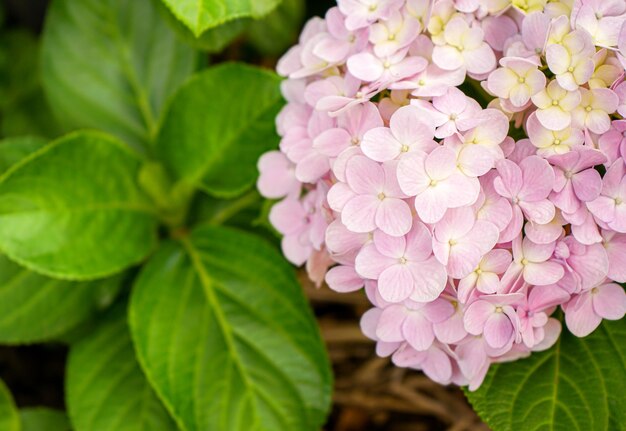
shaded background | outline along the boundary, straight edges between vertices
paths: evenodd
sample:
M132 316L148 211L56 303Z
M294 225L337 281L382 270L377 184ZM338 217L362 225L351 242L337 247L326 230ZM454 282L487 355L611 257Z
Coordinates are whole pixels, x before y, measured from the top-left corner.
M341 295L330 291L326 286L316 290L302 273L300 278L317 316L335 370L335 389L333 410L325 429L329 431L402 431L441 430L458 431L469 430L476 431L487 430L470 408L460 389L440 386L416 371L396 368L390 365L389 361L375 356L373 343L362 335L358 325L359 317L370 307L365 296L359 293ZM64 409L63 379L67 348L61 344L55 345L47 344L15 347L0 347L0 378L4 380L12 391L19 407L43 406ZM34 34L40 33L48 0L0 0L5 5L5 28L25 28ZM236 40L222 52L212 56L211 63L229 59L242 59L272 68L277 58L260 57ZM306 16L322 15L335 4L335 0L307 0ZM11 62L17 59L4 59Z

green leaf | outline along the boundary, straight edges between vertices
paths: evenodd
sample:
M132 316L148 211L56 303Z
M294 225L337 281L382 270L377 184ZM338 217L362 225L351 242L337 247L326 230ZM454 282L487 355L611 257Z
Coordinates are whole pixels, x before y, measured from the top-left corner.
M164 103L176 89L195 69L196 56L192 48L179 41L150 0L54 0L48 12L43 37L42 62L44 86L54 112L67 128L94 127L114 134L138 148L153 139Z
M172 420L145 378L136 360L125 317L122 309L115 309L96 331L71 347L68 360L66 384L68 411L75 431L168 431L177 429Z
M303 23L305 12L305 7L304 0L284 0L272 13L260 20L252 22L248 30L248 36L251 43L262 53L266 55L280 55L296 42Z
M141 161L125 144L105 135L93 132L78 132L57 140L16 165L6 173L0 182L0 249L12 259L33 270L58 278L85 279L104 277L121 271L145 258L155 245L157 223L153 208L136 183Z
M19 413L22 425L22 431L70 431L71 427L68 419L64 412L42 407L32 408L21 409Z
M27 156L45 146L47 142L45 139L33 136L25 136L21 137L10 138L0 141L0 176L7 171L10 167L23 159Z
M253 185L257 175L256 162L262 153L279 145L274 124L275 118L283 103L279 88L280 79L273 73L241 64L227 64L211 68L197 76L180 89L172 101L157 140L157 150L161 158L178 178L197 185L212 195L225 198L237 196Z
M202 33L209 29L235 19L248 17L259 18L271 12L282 0L256 0L252 1L248 0L162 0L169 8L175 16L191 30L196 37L200 37Z
M20 431L21 429L18 412L15 406L11 393L2 380L0 380L0 430L5 431Z
M605 321L591 336L579 338L564 330L556 345L547 351L533 354L528 358L511 363L493 365L480 389L466 394L476 410L494 431L558 431L617 431L626 429L626 399L623 395L626 384L626 320L613 322Z
M235 19L203 32L200 36L196 36L191 30L175 17L171 11L160 1L155 1L160 13L163 15L170 26L176 33L181 38L187 43L197 49L212 53L216 53L221 51L241 34L242 34L252 20L248 18Z
M215 430L244 431L267 430L318 430L324 421L330 405L331 379L328 360L314 319L292 269L273 248L253 235L227 228L206 226L197 230L179 244L169 241L149 262L139 277L133 291L130 308L131 331L140 362L153 385L166 404L186 430Z
M29 343L53 339L74 328L83 321L112 303L121 285L120 277L91 282L73 282L48 278L29 271L0 256L0 343L8 344L21 343Z

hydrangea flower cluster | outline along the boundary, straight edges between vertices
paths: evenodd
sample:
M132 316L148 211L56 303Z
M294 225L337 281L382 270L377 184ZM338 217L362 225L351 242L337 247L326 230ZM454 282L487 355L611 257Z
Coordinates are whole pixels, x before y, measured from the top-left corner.
M364 289L373 306L360 321L365 334L376 341L378 355L390 356L397 366L420 369L437 382L479 387L491 363L513 360L550 347L561 333L560 321L550 315L560 306L568 329L580 338L589 334L605 319L622 319L626 310L626 295L620 284L626 280L626 1L615 0L338 0L338 6L307 23L298 42L278 63L278 72L287 78L281 87L288 103L277 119L281 148L260 158L258 187L265 197L282 200L273 206L269 219L282 236L283 254L296 265L305 264L311 279L342 293Z

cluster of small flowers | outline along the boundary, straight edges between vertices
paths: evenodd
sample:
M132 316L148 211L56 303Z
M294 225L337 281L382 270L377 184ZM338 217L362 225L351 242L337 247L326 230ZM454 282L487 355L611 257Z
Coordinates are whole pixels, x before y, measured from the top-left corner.
M374 306L361 318L365 335L377 341L377 352L400 366L421 369L435 381L478 387L492 362L513 360L550 347L561 333L560 321L550 316L560 305L570 332L585 337L605 319L622 319L626 310L626 295L619 283L626 282L626 163L626 2L619 0L338 0L338 6L307 23L298 43L279 61L278 72L288 78L281 87L288 103L277 119L281 150L265 154L259 162L259 189L266 198L283 199L272 207L270 221L283 236L283 254L297 266L306 263L311 279L342 293L363 289ZM483 97L484 109L471 95Z

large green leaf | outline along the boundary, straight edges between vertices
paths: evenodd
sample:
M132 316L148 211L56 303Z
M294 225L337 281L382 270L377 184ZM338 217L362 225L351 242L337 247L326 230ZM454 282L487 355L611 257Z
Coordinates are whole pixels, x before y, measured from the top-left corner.
M272 247L253 235L222 227L205 227L197 230L179 244L168 242L144 269L134 287L130 309L131 330L141 364L160 396L187 430L271 431L318 430L329 410L331 382L328 360L314 319L292 270Z
M42 407L32 408L21 409L19 413L22 426L22 431L70 431L71 427L68 419L64 412Z
M249 17L258 18L272 11L282 0L168 0L162 0L170 9L175 16L183 23L198 37L205 31L229 21L239 18Z
M253 184L257 175L256 164L259 156L264 152L278 145L278 137L275 132L274 119L283 103L279 89L279 78L273 73L249 66L238 64L228 64L214 67L200 74L181 88L172 101L158 137L157 150L162 159L178 178L197 184L209 193L221 197L233 197L243 192Z
M469 400L480 415L495 431L574 431L617 431L626 429L626 399L624 392L626 385L626 319L615 322L604 322L598 330L588 337L578 338L565 330L555 346L547 351L533 354L527 359L493 366L479 390L467 393Z
M173 431L177 429L172 420L145 378L136 360L123 309L115 309L94 333L75 344L71 347L68 360L66 384L68 411L75 431Z
M162 107L166 100L195 68L196 56L192 48L179 41L150 0L54 0L47 15L43 39L42 62L44 86L53 109L67 128L92 127L110 132L136 146L152 140L155 134Z
M96 132L78 132L60 139L23 160L8 171L0 182L0 249L14 260L41 273L62 278L83 279L103 277L120 271L142 260L154 247L156 239L156 218L152 206L136 184L141 161L128 147L115 139Z
M39 137L29 136L22 137L11 138L0 141L0 176L10 168L13 165L20 161L32 153L42 148L48 142L44 139Z
M0 256L0 343L29 343L53 339L72 329L98 311L110 305L114 299L121 285L121 277L89 282L74 282L48 278L29 271L10 261L5 256Z
M2 380L0 380L0 430L5 431L21 431L19 415L10 392Z

